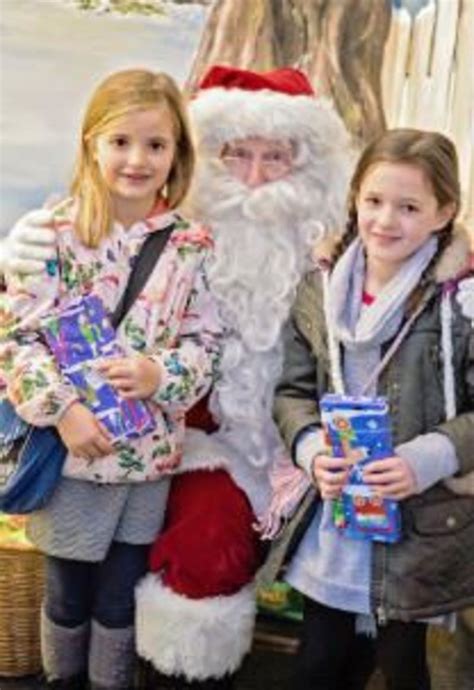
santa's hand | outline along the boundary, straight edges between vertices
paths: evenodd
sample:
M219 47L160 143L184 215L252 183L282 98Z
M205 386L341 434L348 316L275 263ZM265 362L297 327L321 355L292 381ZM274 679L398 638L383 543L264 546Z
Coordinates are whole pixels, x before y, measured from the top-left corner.
M48 209L40 209L30 212L23 216L15 225L8 236L0 244L0 272L21 273L29 274L42 272L46 266L46 262L56 258L56 234L53 228L53 212Z
M410 465L406 460L399 456L395 456L387 458L373 461L365 466L363 472L363 479L374 491L379 497L401 500L417 493L417 485L415 473Z

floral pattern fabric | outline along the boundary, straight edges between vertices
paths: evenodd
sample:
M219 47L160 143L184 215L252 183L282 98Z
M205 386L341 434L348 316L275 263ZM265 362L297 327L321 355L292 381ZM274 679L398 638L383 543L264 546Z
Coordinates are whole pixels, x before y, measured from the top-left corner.
M55 425L67 407L79 398L76 389L63 378L55 361L41 336L41 321L80 296L92 293L100 297L109 313L113 313L126 287L134 261L146 236L152 232L158 232L174 222L174 227L167 244L145 286L118 329L117 338L126 353L142 352L158 363L161 370L160 384L151 401L157 425L153 432L141 438L117 444L117 453L91 462L68 455L64 472L66 476L98 482L131 482L153 480L176 469L181 462L185 412L210 389L216 371L220 348L221 329L216 307L209 291L204 266L213 242L205 226L189 223L173 212L159 213L133 225L127 230L116 223L110 235L97 249L86 248L75 235L73 228L75 206L72 200L56 220L58 236L58 268L38 275L10 276L7 281L7 293L0 296L0 369L6 381L8 396L22 418L38 426Z

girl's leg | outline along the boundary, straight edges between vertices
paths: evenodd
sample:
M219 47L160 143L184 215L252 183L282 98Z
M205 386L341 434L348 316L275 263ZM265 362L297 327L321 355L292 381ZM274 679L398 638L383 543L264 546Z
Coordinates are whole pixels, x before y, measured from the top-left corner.
M430 690L431 685L426 653L426 641L427 625L423 623L405 623L397 621L393 621L378 628L377 645L377 661L385 677L388 690Z
M41 620L41 642L43 666L48 679L54 681L72 681L86 673L89 641L89 628L93 591L93 575L96 564L46 556L45 574L45 597Z
M304 618L301 642L297 660L297 675L295 686L300 690L339 690L343 689L363 690L374 668L373 640L368 637L355 634L355 615L350 613L324 606L305 597L304 606Z
M93 688L128 688L132 686L136 655L135 654L134 624L135 606L134 592L137 582L146 574L149 548L145 545L136 545L113 542L105 559L99 566L96 579L96 591L93 609L89 663L89 677Z
M457 690L471 690L474 686L474 608L472 607L459 614L455 638L456 649L455 666L455 682Z
M344 690L364 690L375 669L376 665L375 639L364 634L357 634L346 662L345 679L346 677Z

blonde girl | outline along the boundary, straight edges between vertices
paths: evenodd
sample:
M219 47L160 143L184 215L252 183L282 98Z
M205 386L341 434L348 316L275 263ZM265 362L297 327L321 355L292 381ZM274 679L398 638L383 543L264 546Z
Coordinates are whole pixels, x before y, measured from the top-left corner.
M98 86L86 108L70 199L52 214L53 227L57 234L57 270L35 275L10 277L2 322L8 334L1 349L2 368L6 373L9 397L21 417L38 426L55 426L68 450L63 476L50 504L30 517L29 536L46 555L46 589L41 625L42 652L45 672L51 687L109 689L131 687L134 657L134 586L146 571L148 547L161 527L168 491L167 475L180 464L185 411L210 388L218 352L219 329L202 268L212 242L205 228L185 221L176 210L189 188L194 162L194 152L181 95L170 76L139 69L115 73ZM116 445L105 427L81 401L74 387L63 377L41 337L42 318L60 311L67 301L90 293L98 296L111 314L125 290L136 255L148 235L172 226L173 230L152 274L117 331L117 337L126 355L100 363L99 372L126 398L146 400L155 415L156 429L150 434Z
M461 275L468 264L469 246L467 235L453 223L461 203L456 152L451 142L439 133L404 129L382 133L362 154L351 182L347 231L333 253L325 246L322 257L334 268L310 273L301 284L287 333L284 371L276 392L275 416L289 449L316 489L317 500L312 500L287 554L286 579L305 596L305 610L296 686L301 690L363 689L376 664L382 668L389 690L427 690L431 687L425 649L426 623L474 602L474 497L468 494L473 482L462 478L448 485L453 474L463 477L474 470L474 338L472 324L456 299ZM396 445L392 457L370 463L363 475L379 496L400 500L404 535L398 544L385 544L351 539L340 534L332 524L331 501L340 495L348 474L349 460L330 457L321 430L318 401L326 391L388 396Z

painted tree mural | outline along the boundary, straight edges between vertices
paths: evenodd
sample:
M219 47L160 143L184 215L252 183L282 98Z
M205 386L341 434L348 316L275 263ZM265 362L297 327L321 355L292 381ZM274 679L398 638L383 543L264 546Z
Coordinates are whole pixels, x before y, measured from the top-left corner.
M389 0L238 0L215 0L187 83L188 90L192 92L203 73L211 64L222 63L245 68L266 70L285 65L300 66L309 76L317 92L331 97L358 145L363 144L386 127L409 126L440 130L453 139L459 152L463 203L460 217L472 232L474 248L474 78L472 45L474 21L474 0L431 0L412 15L405 6L397 7Z
M328 95L332 98L356 140L365 141L385 127L381 90L381 72L384 48L390 27L391 7L389 0L280 0L257 0L238 2L231 0L217 0L212 8L187 85L192 92L206 68L211 64L222 63L247 68L263 70L285 65L299 65L307 73L318 93Z

